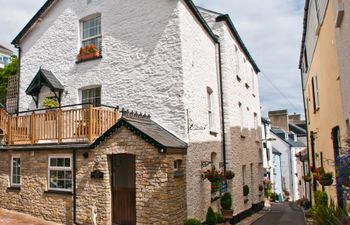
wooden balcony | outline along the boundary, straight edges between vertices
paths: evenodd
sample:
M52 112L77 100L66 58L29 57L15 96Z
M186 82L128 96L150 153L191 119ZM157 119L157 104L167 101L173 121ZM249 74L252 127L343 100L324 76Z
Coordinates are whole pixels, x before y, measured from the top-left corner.
M68 106L57 109L31 111L29 112L21 113L17 116L8 114L5 110L1 109L0 112L0 128L3 133L5 145L23 145L46 144L80 143L91 143L115 124L119 119L121 115L120 111L116 108L108 107L92 107L91 105L84 107L77 105L72 106Z

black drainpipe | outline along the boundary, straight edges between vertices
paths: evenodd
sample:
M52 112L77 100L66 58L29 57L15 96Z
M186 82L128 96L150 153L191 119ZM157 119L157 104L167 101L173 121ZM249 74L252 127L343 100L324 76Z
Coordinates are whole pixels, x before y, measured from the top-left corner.
M76 221L76 149L71 150L73 151L73 223L75 224L79 224Z
M17 84L17 106L16 113L18 117L19 109L19 102L20 86L20 76L21 60L21 47L20 47L17 45L14 46L18 49L18 61L17 76L18 76L17 79L18 79Z
M225 133L225 129L224 110L224 103L223 90L222 71L222 67L221 50L221 46L219 41L217 41L218 49L219 70L219 74L220 78L219 77L220 83L220 87L221 113L221 119L222 125L221 123L222 129L222 144L223 156L223 160L224 172L226 172L226 148Z
M309 118L307 116L306 104L304 90L304 85L303 74L302 69L300 70L301 74L301 78L302 92L304 108L304 114L306 126L306 136L307 148L308 162L309 167L310 165L310 145L309 141L310 141L308 125L308 120ZM309 182L309 187L310 203L312 206L312 200L311 202L312 197L312 193L311 182ZM308 171L310 172L310 170L308 167ZM312 165L315 166L315 164Z

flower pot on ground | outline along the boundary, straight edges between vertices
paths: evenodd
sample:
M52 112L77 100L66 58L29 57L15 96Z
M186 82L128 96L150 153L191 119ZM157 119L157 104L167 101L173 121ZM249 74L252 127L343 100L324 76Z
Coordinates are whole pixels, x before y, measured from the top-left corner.
M321 185L324 186L329 186L333 184L333 174L331 173L323 173L325 174L321 175L320 179L318 180Z
M225 220L229 220L231 219L233 215L232 202L232 197L230 193L226 193L221 197L220 202L222 209L222 213L224 217Z
M244 201L245 204L249 202L248 196L250 192L249 186L248 185L244 185L243 187L243 191Z

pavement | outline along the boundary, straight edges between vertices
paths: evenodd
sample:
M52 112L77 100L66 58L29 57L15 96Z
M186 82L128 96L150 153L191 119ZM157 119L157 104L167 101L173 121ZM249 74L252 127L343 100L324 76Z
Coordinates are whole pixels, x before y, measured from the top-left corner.
M301 208L294 203L290 202L286 202L282 203L271 203L271 210L264 216L258 219L258 220L251 224L252 225L306 225L305 218L304 214Z
M58 225L58 224L50 222L44 221L46 220L39 219L29 215L13 211L6 210L4 209L0 209L0 224L3 225Z

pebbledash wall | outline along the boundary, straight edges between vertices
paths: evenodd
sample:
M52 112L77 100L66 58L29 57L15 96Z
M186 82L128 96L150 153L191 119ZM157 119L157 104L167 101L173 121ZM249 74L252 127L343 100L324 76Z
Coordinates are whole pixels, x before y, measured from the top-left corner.
M186 161L185 154L160 154L158 149L131 132L126 128L122 127L105 142L89 152L88 159L84 158L83 154L87 150L77 150L76 178L77 194L77 224L92 224L91 217L91 207L95 206L97 210L97 224L111 224L112 206L111 201L112 197L111 190L111 156L119 154L131 154L136 156L136 213L137 224L182 224L186 217L185 175L175 178L175 171L173 164L175 160ZM72 150L42 150L36 151L0 152L0 207L25 212L52 221L64 224L73 224L73 195L51 193L47 192L48 156L65 154L72 155ZM10 161L12 153L21 156L21 190L10 189L8 172L11 168ZM89 174L95 170L99 170L105 174L103 179L92 179ZM150 179L158 181L150 186ZM185 163L180 170L185 171Z
M82 0L74 1L63 0L57 1L39 23L23 39L20 44L22 52L21 59L20 110L34 109L34 103L31 97L25 94L25 90L38 71L40 67L52 71L65 87L63 105L81 103L81 89L98 85L102 91L102 103L108 105L118 105L125 108L150 114L155 121L188 143L186 166L187 217L194 217L203 220L210 202L210 182L201 179L201 162L212 162L218 168L223 161L219 79L219 47L210 36L201 23L183 0L171 1L156 0L152 1L131 0L127 2L110 0L102 1L93 0L89 1ZM262 200L257 186L262 182L262 163L260 155L260 136L255 136L260 126L260 110L257 75L242 48L224 21L220 22L214 21L220 14L199 9L214 33L220 36L221 56L225 118L227 168L235 171L237 177L228 185L233 194L235 215L243 212ZM79 20L96 13L101 13L102 29L102 59L76 64L76 56L80 47L80 33ZM213 128L209 130L207 89L213 91ZM251 193L247 204L243 203L243 183L249 184ZM243 182L243 165L246 170ZM211 204L216 207L218 201ZM42 93L40 100L46 95Z

